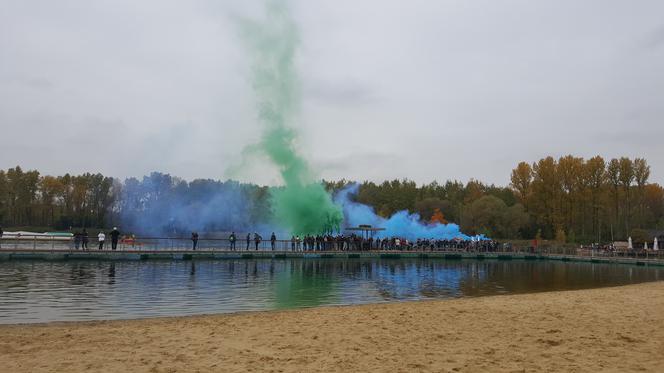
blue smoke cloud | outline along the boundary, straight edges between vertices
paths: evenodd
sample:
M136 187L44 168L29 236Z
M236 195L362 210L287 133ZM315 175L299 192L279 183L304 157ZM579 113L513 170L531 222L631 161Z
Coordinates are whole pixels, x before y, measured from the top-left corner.
M144 235L163 235L172 236L185 235L192 231L207 232L249 232L258 229L269 231L266 220L269 210L269 202L267 198L267 189L238 183L233 181L224 182L200 179L189 182L164 174L155 172L141 180L129 179L125 181L120 202L120 217L121 229Z
M273 220L269 189L252 185L242 184L232 181L197 180L187 182L167 174L155 172L141 179L127 179L123 186L120 201L120 229L144 235L186 236L190 231L207 232L258 232L264 236L274 230L279 238L288 238L291 234ZM398 237L414 240L418 238L437 239L484 239L484 237L471 237L462 233L456 224L422 223L419 214L411 214L407 211L399 211L387 219L377 215L372 207L352 201L359 189L359 185L354 183L337 192L334 198L334 203L342 208L344 215L344 226L349 227L365 224L386 229L378 233L378 237Z
M472 238L461 232L457 224L442 224L438 223L430 224L421 222L419 214L411 214L407 211L400 211L394 214L388 219L378 216L372 207L352 201L352 196L357 194L359 189L359 185L355 183L349 185L337 193L334 200L336 204L342 207L344 214L344 224L347 226L357 226L361 224L368 224L374 227L386 228L385 230L378 233L377 237L398 237L405 238L409 240L415 240L419 238L448 240L458 238L466 240Z

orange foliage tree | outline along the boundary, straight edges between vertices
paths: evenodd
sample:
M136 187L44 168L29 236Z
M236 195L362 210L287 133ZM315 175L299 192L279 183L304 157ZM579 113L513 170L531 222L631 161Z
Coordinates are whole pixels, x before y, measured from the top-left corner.
M444 215L439 208L435 208L432 216L430 220L430 223L434 224L435 223L446 224L449 222L445 219Z

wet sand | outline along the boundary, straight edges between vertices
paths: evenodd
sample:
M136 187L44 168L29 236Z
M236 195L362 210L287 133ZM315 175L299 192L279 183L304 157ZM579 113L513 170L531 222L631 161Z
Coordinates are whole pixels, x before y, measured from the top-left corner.
M664 371L664 281L621 287L587 290L487 297L468 299L320 308L210 316L119 321L0 326L0 372L367 372L398 372L575 371L579 372L616 371Z

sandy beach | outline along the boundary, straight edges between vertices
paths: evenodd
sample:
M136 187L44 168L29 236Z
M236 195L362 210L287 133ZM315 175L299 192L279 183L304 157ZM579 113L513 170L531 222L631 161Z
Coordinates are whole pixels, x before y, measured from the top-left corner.
M322 308L209 316L120 321L0 326L0 372L367 372L572 371L664 371L664 281L614 288L487 297L468 299Z

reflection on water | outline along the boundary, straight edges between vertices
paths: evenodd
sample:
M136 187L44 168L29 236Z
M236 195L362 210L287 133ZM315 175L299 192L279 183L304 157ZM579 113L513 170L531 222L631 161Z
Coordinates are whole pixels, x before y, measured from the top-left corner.
M66 320L114 319L230 312L316 306L321 305L371 303L386 301L457 297L599 287L664 279L664 268L620 265L542 261L449 261L430 259L395 260L367 259L308 259L274 260L253 260L137 261L120 262L68 261L54 262L32 261L10 261L0 263L0 323L39 322Z

